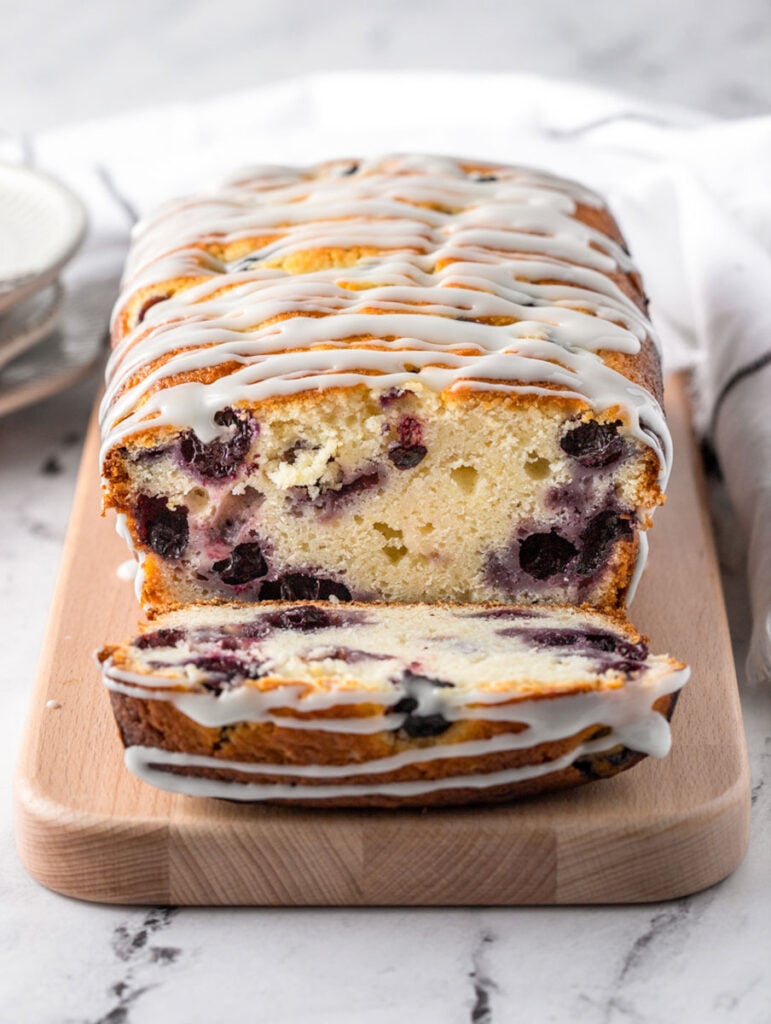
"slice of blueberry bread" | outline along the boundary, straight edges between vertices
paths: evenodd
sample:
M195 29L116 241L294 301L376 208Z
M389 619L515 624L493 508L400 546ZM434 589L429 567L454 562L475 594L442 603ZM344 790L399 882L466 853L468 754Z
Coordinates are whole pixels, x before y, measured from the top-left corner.
M141 564L138 594L151 615L191 602L285 600L566 602L621 608L642 564L651 512L662 501L671 445L662 410L659 362L640 280L603 200L581 186L531 170L436 157L391 157L369 162L339 161L307 168L259 168L219 191L168 205L138 230L114 318L114 347L102 411L104 496Z
M423 806L509 799L612 776L648 755L664 756L670 747L669 717L689 671L681 662L648 653L647 642L620 617L569 607L465 605L394 605L330 602L192 606L160 617L131 643L103 648L99 657L132 772L159 787L182 793L247 801L285 801L323 806Z

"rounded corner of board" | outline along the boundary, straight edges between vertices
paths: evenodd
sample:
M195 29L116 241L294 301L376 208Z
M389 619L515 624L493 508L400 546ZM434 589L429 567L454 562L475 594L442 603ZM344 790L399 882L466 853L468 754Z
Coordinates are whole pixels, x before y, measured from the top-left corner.
M680 837L674 838L671 849L681 854L672 858L670 890L657 899L677 899L697 894L723 882L739 868L746 856L750 839L751 780L748 769L742 771L733 784L713 799L696 808L679 823Z
M164 830L157 827L147 830L127 822L124 827L113 819L82 811L62 803L20 773L14 782L14 820L17 855L24 869L39 884L63 896L96 903L129 904L149 902L163 903L167 887L162 877L151 894L145 871L148 860L163 865L166 839Z

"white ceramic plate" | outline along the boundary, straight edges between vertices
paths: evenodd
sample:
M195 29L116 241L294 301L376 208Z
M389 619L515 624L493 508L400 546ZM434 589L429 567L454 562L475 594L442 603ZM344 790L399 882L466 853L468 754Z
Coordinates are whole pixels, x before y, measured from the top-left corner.
M4 314L0 314L0 369L54 330L61 312L64 291L60 283L56 282L29 297Z
M86 216L83 204L67 187L49 176L22 166L0 163L0 311L6 310L56 278L61 268L73 255L82 241L86 227Z

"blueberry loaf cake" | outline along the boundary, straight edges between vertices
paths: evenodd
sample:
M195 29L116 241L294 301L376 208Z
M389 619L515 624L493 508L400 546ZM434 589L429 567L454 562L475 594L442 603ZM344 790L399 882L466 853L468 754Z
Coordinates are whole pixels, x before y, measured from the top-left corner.
M260 167L218 191L170 204L138 228L113 322L114 346L102 410L104 500L139 560L138 594L151 617L191 602L338 600L587 604L602 609L622 608L639 573L652 512L663 500L671 446L662 410L659 361L640 280L611 214L597 195L574 183L532 170L437 157L391 157L371 162L336 161L307 168Z
M650 655L645 640L619 616L564 606L411 605L323 602L198 605L157 617L132 643L104 648L98 655L125 746L127 767L158 787L194 795L339 806L439 805L525 796L616 774L648 755L665 756L671 742L668 720L689 670L670 657Z

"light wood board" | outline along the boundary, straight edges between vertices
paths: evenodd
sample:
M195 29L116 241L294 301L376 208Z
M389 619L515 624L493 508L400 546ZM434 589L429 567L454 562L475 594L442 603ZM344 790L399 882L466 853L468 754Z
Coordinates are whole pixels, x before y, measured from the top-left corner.
M633 621L650 635L654 651L668 651L690 662L693 672L673 720L673 752L661 762L650 759L616 778L518 804L423 811L331 811L268 807L198 799L158 791L132 777L123 766L122 749L91 653L99 644L132 636L139 615L131 587L115 574L127 551L114 533L112 519L100 520L96 431L93 423L86 446L48 634L32 701L16 789L18 849L25 867L43 885L78 898L117 903L289 905L495 905L627 902L672 898L705 888L728 875L742 860L748 839L750 782L731 648L697 452L692 441L683 384L673 380L668 391L668 410L677 448L667 505L656 516L649 567L633 609Z

